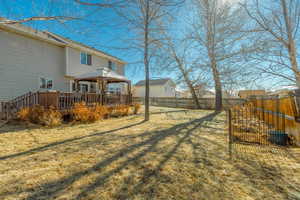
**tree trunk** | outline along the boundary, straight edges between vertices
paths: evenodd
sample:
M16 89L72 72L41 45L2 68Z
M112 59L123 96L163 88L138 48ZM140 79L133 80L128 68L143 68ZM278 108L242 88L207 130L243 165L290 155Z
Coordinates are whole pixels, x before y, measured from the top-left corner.
M197 109L200 109L200 104L194 88L189 78L187 73L185 71L181 63L178 58L176 58L178 66L179 66L180 70L183 75L185 81L192 95L192 97Z
M293 71L295 75L296 83L297 87L300 88L300 73L298 67L296 55L297 55L296 50L295 42L292 35L292 29L290 19L290 15L289 17L287 6L286 4L286 0L281 0L281 4L282 6L285 23L286 29L288 36L288 48L289 58L292 68Z
M148 46L149 22L149 0L147 0L146 4L146 8L145 12L146 12L145 20L144 41L144 58L145 76L145 114L144 119L145 121L149 121L150 117L149 110L149 96L150 92L149 83L149 65Z
M217 67L216 63L213 62L211 66L213 72L213 76L215 85L215 111L217 111L217 112L222 110L223 105L222 104L222 87L219 73Z
M215 87L215 111L218 112L222 110L222 86L219 72L217 67L216 56L215 48L216 46L216 20L217 16L216 5L214 5L214 6L207 16L207 46L208 54L210 61L210 66L212 71ZM216 3L218 2L213 2Z
M189 79L185 81L187 82L187 84L192 95L192 97L197 109L200 109L200 104L198 98L198 96L197 96L194 88L191 83Z

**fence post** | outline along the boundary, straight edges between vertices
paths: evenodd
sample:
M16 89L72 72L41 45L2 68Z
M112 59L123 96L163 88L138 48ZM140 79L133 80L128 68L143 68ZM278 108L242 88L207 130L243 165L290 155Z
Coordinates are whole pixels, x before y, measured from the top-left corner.
M262 112L262 117L263 119L261 120L265 122L265 115L264 102L265 102L263 98L263 96L261 100Z
M229 152L229 157L231 161L232 159L232 113L231 109L228 109L228 130L229 136L228 140L229 138L229 143L227 144L229 144L228 148Z
M283 121L285 119L283 115L281 115L280 110L280 100L278 96L276 96L276 129L280 131L281 130L280 123L280 119L278 118L282 118Z

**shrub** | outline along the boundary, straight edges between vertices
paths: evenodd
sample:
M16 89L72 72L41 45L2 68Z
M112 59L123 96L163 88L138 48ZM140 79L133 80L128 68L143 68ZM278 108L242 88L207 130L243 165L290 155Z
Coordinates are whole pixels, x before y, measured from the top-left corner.
M110 114L109 108L107 106L97 105L96 104L94 111L95 112L97 113L98 117L98 119L105 119L109 117L109 112Z
M30 116L30 109L28 108L22 108L17 114L17 118L23 121L30 121L29 114Z
M121 105L121 110L122 116L128 116L129 115L130 107L129 105Z
M30 107L30 111L29 118L30 122L37 124L41 124L40 118L41 118L45 111L44 107L39 105L37 105L33 106L31 109Z
M136 114L140 111L141 107L141 104L137 103L134 103L133 106L134 110L133 113Z
M109 111L108 107L100 105L95 105L95 106L90 108L86 106L87 105L83 102L79 103L76 103L73 108L71 112L72 112L73 118L75 121L86 122L94 122L108 117L109 113Z
M75 104L71 112L72 112L73 118L75 121L86 122L90 122L90 120L93 120L92 113L91 113L89 108L88 108L84 102L80 102L82 103L75 103Z
M108 112L108 117L112 116L113 115L114 107L113 106L109 106L108 108L107 106Z
M48 126L57 126L62 124L62 114L53 107L48 108L50 109L45 109L41 116L39 118L39 122L41 125Z
M112 116L117 117L125 116L129 115L130 107L129 105L117 105L115 106L114 106L111 114Z
M62 122L62 114L53 107L48 108L50 109L45 109L44 107L39 105L36 105L31 108L25 108L21 109L18 113L18 118L23 121L27 121L32 123L41 125L46 126L56 126L61 124Z

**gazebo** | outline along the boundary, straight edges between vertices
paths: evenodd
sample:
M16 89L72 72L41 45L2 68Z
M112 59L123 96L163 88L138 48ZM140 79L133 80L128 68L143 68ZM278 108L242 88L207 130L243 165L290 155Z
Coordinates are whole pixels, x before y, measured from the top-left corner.
M79 92L79 84L81 81L96 82L98 89L96 92L101 94L105 97L113 97L107 93L106 89L108 84L115 83L126 83L127 85L127 95L129 99L129 102L131 102L131 81L129 80L124 76L120 75L113 71L109 69L102 67L93 72L86 73L78 76L75 76L74 79L75 84L76 92Z

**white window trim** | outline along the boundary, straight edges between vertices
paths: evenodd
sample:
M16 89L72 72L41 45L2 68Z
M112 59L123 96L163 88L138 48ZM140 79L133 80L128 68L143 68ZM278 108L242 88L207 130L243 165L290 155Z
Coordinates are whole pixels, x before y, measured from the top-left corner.
M80 56L80 64L85 65L92 66L92 58L92 54L85 52L81 51L80 54L79 58ZM82 54L85 54L86 55L85 59L85 63L81 63L81 58ZM88 64L88 55L90 55L91 57L91 65Z

